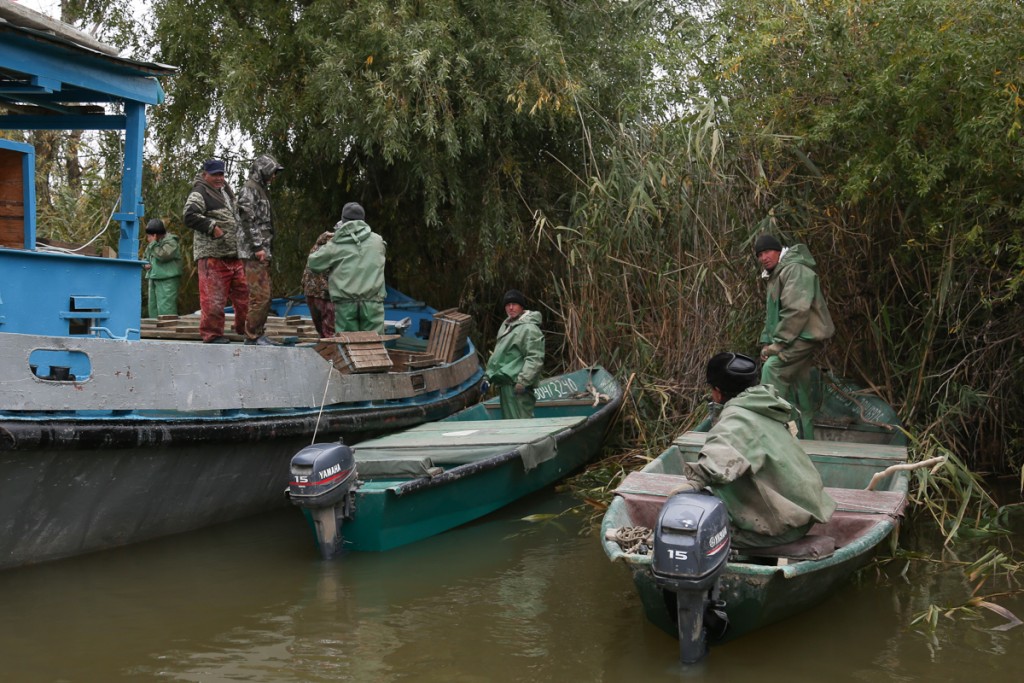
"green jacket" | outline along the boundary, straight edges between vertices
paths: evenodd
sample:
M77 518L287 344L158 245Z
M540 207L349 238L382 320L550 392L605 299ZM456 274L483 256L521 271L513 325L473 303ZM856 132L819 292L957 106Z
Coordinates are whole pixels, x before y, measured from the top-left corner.
M711 429L696 463L687 463L687 477L700 485L710 487L725 504L733 524L740 529L771 537L782 536L811 522L823 523L829 520L837 505L824 490L819 473L786 424L790 417L791 405L778 396L773 386L758 385L745 391L726 403L718 421Z
M163 238L147 243L144 252L143 259L149 262L151 267L146 274L146 279L158 280L181 276L183 271L182 266L182 259L179 246L179 238L172 234L165 234Z
M788 347L798 338L808 341L824 341L832 337L835 328L820 286L819 278L815 270L816 263L805 245L798 244L785 250L778 264L769 274L766 298L766 322L760 338L762 344L779 343Z
M521 384L528 387L535 387L539 382L544 360L544 337L539 325L541 321L541 313L536 311L524 311L518 318L505 320L499 329L495 347L487 363L485 376L495 386Z
M385 277L384 271L386 260L386 243L381 236L373 232L363 220L337 223L332 239L307 257L307 266L314 273L329 272L329 290L331 299L337 301L358 301L383 302L386 296Z

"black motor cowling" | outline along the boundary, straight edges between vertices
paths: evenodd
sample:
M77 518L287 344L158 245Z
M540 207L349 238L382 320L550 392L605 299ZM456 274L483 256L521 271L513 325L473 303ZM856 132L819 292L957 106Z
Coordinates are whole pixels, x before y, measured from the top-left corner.
M355 503L355 490L358 486L356 462L352 451L346 444L340 442L313 444L304 448L291 458L291 477L288 492L291 501L308 512L314 524L321 553L325 559L331 559L341 550L342 542L341 528L344 520L353 518Z
M725 631L724 614L718 608L722 606L717 599L717 582L726 565L731 545L726 507L717 497L701 493L680 493L669 498L662 509L655 529L652 572L658 585L676 595L680 659L685 664L696 663L707 654L709 632L712 623L716 632Z

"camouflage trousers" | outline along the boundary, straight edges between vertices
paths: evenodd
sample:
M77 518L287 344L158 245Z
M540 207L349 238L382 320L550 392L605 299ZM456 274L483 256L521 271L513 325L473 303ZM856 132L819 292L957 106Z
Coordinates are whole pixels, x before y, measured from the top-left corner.
M306 301L311 313L311 317L318 334L321 338L334 336L335 332L335 310L334 303L329 299L325 299L308 295L306 295Z
M177 300L180 281L181 277L170 277L172 278L148 279L148 317L155 318L162 315L177 315Z
M200 334L204 342L224 335L225 316L224 309L230 300L235 312L234 329L240 335L244 334L248 305L248 290L246 282L243 262L236 258L208 258L200 258L198 264L200 305L201 311Z
M268 261L262 261L255 259L248 259L244 262L245 274L248 290L248 309L245 324L245 335L248 339L255 340L264 335L270 307L271 291L270 265Z

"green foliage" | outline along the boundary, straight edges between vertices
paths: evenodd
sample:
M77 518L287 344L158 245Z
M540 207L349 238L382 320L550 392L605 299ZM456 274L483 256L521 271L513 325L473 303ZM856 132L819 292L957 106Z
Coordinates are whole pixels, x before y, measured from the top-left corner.
M324 228L336 221L343 203L356 199L366 205L368 220L389 241L389 280L443 305L484 298L487 308L511 282L538 295L545 281L541 273L524 273L523 263L533 257L525 238L535 211L564 212L568 175L555 159L575 156L584 112L581 102L610 119L645 106L641 88L652 59L633 34L618 28L633 23L644 34L646 4L603 1L581 5L563 3L425 2L406 0L230 2L162 0L154 4L157 58L182 70L167 86L169 103L154 112L162 166L169 183L182 187L202 158L214 154L245 161L250 152L224 148L224 134L236 130L252 141L253 152L269 150L287 167L277 191L289 198L277 201L281 234L298 236L288 250L277 250L283 277L294 291L308 246Z
M1006 37L1024 30L1024 5L996 0L872 0L768 1L725 0L702 26L704 39L685 55L706 91L733 103L721 126L758 168L757 189L773 201L768 216L791 241L807 241L821 264L826 289L837 315L837 339L829 358L839 369L873 379L915 429L934 434L975 467L1002 468L1004 456L1020 462L1005 445L1020 443L1024 412L1015 378L1020 369L1023 311L1020 287L1024 271L1021 248L1024 202L1021 86L1024 68L1018 43Z
M1024 369L1022 287L1024 276L1022 104L1023 61L1016 36L1024 29L1024 5L1001 0L723 0L715 4L598 0L589 3L385 0L156 0L147 44L152 59L181 68L165 85L168 103L152 109L152 147L144 180L147 209L189 240L180 223L181 203L203 158L222 156L237 187L256 153L269 150L287 167L274 191L279 229L273 293L295 294L309 245L351 199L360 201L389 244L388 281L440 306L459 305L478 319L482 348L494 335L501 291L516 285L546 312L552 368L598 361L634 380L624 436L642 459L700 412L702 363L717 350L753 351L763 306L749 243L763 229L808 245L818 261L838 330L826 360L837 372L865 380L893 404L923 444L941 443L973 470L1019 468L1024 462L1024 404L1016 380ZM79 210L71 182L52 190L62 213L99 214L100 203ZM91 19L124 4L79 0L66 6ZM82 176L113 182L106 160ZM965 483L948 472L950 488L980 503ZM966 521L967 513L945 508L938 515Z

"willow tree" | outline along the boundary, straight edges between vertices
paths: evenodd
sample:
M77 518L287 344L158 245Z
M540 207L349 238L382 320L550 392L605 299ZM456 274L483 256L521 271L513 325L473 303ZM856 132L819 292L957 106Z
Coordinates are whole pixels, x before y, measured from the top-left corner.
M840 325L830 359L845 369L855 368L881 384L916 427L936 429L943 439L987 467L1020 453L1024 407L1017 379L1024 368L1023 339L1024 225L1024 102L1018 92L1024 83L1024 61L1018 37L1024 29L1024 3L999 0L722 0L703 25L705 38L690 55L702 89L733 104L722 125L753 161L763 217L793 239L807 240L823 265L824 280Z
M577 156L588 117L627 118L646 107L645 86L652 69L652 54L644 48L653 10L648 3L615 0L512 2L485 0L159 0L153 4L156 58L181 69L168 86L168 103L155 111L162 173L179 194L204 155L227 153L244 161L246 151L224 150L224 136L236 131L251 142L253 152L269 150L287 167L279 189L281 278L298 285L298 268L316 235L336 220L345 201L362 201L370 222L389 241L389 277L402 287L414 286L416 295L454 304L479 292L493 299L507 283L538 289L546 280L547 263L524 242L536 212L556 215L566 209L572 178L559 160Z

